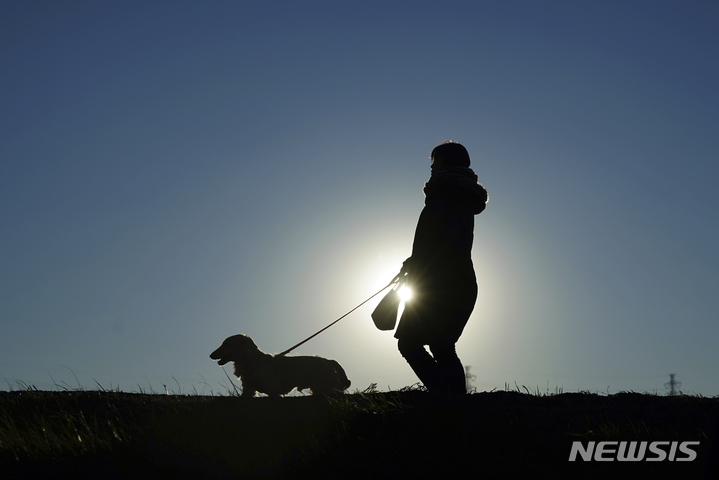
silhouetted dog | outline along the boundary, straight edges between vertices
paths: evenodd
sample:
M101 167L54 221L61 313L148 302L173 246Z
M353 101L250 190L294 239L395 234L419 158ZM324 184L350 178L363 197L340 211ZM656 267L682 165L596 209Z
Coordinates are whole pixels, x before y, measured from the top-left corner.
M295 388L301 390L309 388L313 394L324 395L341 392L347 389L351 384L340 364L336 361L315 356L287 356L273 355L262 352L250 337L244 334L238 334L227 338L209 357L214 360L218 360L218 365L223 365L231 361L234 362L234 373L243 383L242 397L253 397L257 391L270 396L279 396L288 394Z

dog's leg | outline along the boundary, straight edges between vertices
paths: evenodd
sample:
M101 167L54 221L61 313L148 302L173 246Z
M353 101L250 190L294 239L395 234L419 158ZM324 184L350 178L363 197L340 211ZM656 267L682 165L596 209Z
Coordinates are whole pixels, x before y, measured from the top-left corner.
M248 385L244 382L243 381L242 392L241 397L246 398L251 398L255 396L256 392L256 390Z

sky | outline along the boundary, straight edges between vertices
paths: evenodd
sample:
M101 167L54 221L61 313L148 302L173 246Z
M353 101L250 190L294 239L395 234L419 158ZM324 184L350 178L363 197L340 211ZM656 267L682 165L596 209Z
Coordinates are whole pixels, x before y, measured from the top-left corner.
M490 199L486 210L476 218L473 257L479 288L478 303L456 348L478 392L509 388L545 392L647 392L663 394L672 373L685 393L718 396L719 202L714 183L719 176L719 7L716 2L632 1L482 1L402 2L285 1L125 2L5 1L0 12L0 389L106 388L127 391L228 394L232 366L219 367L208 356L228 336L245 332L267 353L283 351L334 321L386 285L409 255L434 145L449 138L465 145ZM380 295L292 353L337 359L356 389L396 390L419 382L398 352L392 333L376 330L369 316Z

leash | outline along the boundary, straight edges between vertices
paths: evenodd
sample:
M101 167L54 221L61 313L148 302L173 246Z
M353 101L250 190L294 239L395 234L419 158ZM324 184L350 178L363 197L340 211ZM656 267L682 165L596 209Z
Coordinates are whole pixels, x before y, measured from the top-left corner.
M328 325L309 337L305 339L288 349L277 355L279 356L283 356L305 343L340 321L341 320L359 308L373 298L381 293L389 287L399 282L400 280L400 275L398 274L390 283L345 314L340 317Z

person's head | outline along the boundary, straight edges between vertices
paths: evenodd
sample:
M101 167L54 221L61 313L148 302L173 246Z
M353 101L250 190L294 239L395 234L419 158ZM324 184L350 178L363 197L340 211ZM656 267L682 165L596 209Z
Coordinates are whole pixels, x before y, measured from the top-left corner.
M443 142L433 149L430 156L432 165L440 167L445 166L468 167L470 166L470 158L466 148L462 145L456 142L448 140Z

